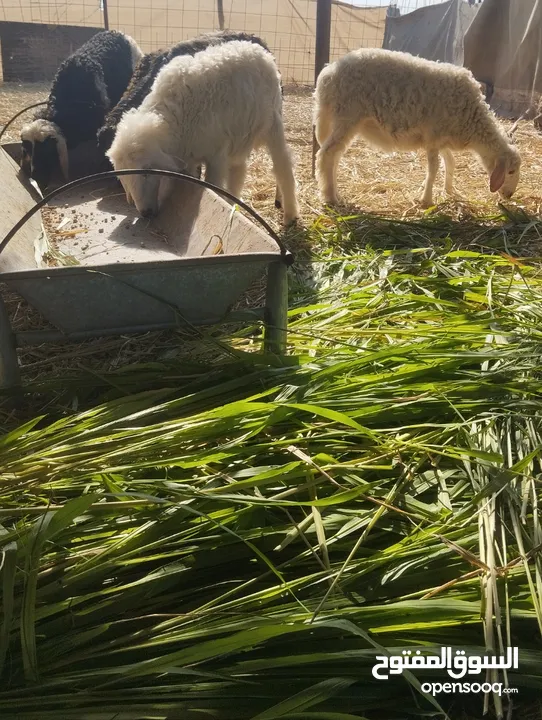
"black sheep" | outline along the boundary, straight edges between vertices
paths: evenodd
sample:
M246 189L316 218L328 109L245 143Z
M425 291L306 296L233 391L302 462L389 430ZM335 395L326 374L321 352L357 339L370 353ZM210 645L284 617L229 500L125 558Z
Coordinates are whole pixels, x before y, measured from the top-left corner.
M43 189L47 187L56 171L60 169L65 180L69 180L69 168L68 151L89 140L95 140L97 131L102 125L109 110L116 105L129 84L135 67L142 56L142 52L132 38L118 31L105 31L96 34L63 62L60 66L53 81L47 104L21 132L22 152L21 166Z

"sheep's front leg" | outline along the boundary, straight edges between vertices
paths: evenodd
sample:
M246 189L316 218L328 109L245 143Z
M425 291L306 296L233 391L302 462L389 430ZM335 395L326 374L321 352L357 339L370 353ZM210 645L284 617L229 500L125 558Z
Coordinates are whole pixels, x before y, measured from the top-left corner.
M235 165L230 165L228 172L228 190L231 194L240 199L245 180L247 168L246 161Z
M448 149L440 150L443 158L445 167L445 190L448 195L455 195L454 182L455 160L452 152Z
M464 199L464 196L455 189L454 185L455 159L453 153L448 149L444 150L441 150L441 154L444 160L445 168L445 192L449 195L459 199Z
M433 206L433 187L439 167L439 154L438 150L430 149L432 150L427 150L427 172L423 188L423 194L421 200L422 207L427 208Z
M205 181L209 183L221 188L226 189L226 180L228 172L228 166L226 160L221 157L215 157L213 160L206 163Z

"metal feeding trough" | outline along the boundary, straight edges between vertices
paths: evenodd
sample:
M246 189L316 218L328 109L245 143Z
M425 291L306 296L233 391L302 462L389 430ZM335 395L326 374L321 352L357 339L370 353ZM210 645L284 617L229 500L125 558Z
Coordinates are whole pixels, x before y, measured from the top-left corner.
M249 208L239 203L265 227L265 231L201 182L175 173L175 190L155 220L140 219L134 207L127 205L123 191L112 172L76 180L48 195L46 204L18 167L19 144L7 144L0 148L0 281L20 295L58 330L13 332L0 295L0 387L7 388L20 384L16 347L97 337L230 322L264 321L264 348L279 355L285 351L287 316L287 266L293 260L271 228ZM265 306L231 313L231 309L250 285L267 274ZM58 233L46 231L39 209L43 205L60 220Z

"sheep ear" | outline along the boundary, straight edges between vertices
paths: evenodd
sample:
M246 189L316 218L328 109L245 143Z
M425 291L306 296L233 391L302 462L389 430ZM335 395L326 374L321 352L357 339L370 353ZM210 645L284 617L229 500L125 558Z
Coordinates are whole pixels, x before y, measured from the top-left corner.
M128 205L132 204L133 200L127 183L123 181L123 177L117 179L120 180L121 185L125 192L126 200L126 201Z
M505 173L506 169L504 160L500 159L497 164L490 177L490 190L492 193L497 191L501 188L504 183L505 179Z
M57 149L59 157L60 165L64 178L67 182L69 179L69 163L68 152L66 142L63 137L57 137Z

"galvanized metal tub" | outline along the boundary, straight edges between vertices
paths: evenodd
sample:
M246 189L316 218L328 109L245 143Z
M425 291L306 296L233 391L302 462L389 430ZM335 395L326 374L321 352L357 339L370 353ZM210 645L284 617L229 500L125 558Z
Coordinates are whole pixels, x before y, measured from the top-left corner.
M44 258L49 245L39 212L32 215L0 253L0 280L27 300L57 331L13 332L0 297L0 387L10 387L20 383L16 346L85 339L106 335L145 332L189 325L209 325L227 321L264 320L264 341L267 351L281 353L285 351L287 303L287 257L275 239L209 189L180 181L157 219L150 221L139 218L135 209L127 204L122 190L115 179L106 178L84 187L77 187L63 193L49 203L85 232L56 237L55 252L70 257L74 265L49 268ZM3 188L2 210L0 214L0 240L40 198L16 163L18 144L0 148L0 183ZM252 283L267 274L266 305L233 315L231 308Z

